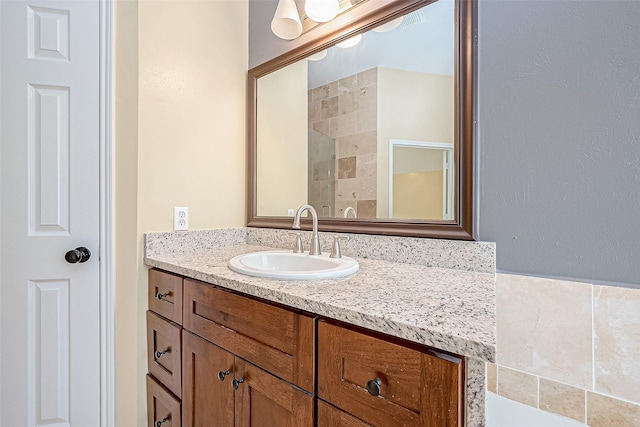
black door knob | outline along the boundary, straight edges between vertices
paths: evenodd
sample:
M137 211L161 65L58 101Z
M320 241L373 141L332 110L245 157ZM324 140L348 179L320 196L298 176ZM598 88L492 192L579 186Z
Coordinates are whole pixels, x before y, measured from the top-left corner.
M83 263L89 260L91 253L86 247L79 247L69 251L65 255L65 260L69 263Z

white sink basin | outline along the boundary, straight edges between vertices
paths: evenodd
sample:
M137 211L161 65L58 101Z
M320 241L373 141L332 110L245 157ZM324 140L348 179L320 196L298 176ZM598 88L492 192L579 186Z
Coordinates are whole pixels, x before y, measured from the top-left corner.
M355 259L343 256L339 259L330 258L328 254L316 255L300 254L287 251L267 251L263 252L256 252L239 255L231 259L228 264L230 269L239 273L251 276L280 279L301 280L336 278L347 276L358 271L359 265Z

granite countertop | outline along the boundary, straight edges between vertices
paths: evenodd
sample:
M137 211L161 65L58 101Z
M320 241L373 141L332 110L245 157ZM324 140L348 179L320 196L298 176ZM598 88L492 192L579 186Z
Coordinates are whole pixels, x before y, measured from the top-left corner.
M150 266L316 314L437 348L446 351L491 362L495 361L496 344L495 321L495 274L465 271L405 263L359 258L360 270L351 276L335 279L306 281L265 279L247 276L231 271L227 266L228 259L239 254L276 248L245 244L240 244L221 248L191 249L184 251L146 254L145 263Z

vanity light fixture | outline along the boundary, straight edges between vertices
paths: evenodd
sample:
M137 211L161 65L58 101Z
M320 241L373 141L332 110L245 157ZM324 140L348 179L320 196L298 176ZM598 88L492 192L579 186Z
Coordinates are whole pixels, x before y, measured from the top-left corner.
M287 40L292 40L300 36L302 32L302 25L295 0L279 0L277 8L271 24L272 32L278 37Z
M309 60L312 61L318 61L324 59L327 55L327 49L322 50L306 58Z
M362 39L362 34L360 33L339 43L336 44L337 47L344 48L350 48L356 46Z
M395 29L401 25L404 17L400 17L374 28L372 30L380 33L389 32Z
M339 0L306 0L304 8L306 15L312 20L316 22L327 22L336 17L340 9Z

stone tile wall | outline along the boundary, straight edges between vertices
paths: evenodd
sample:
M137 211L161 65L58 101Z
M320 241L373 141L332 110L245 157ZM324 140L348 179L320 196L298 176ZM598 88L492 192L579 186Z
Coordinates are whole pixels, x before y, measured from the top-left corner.
M498 274L496 284L497 346L497 365L487 364L487 387L489 391L536 408L571 418L590 426L640 427L640 309L640 290L524 276Z
M313 89L309 91L309 128L314 130L335 140L335 194L333 216L341 216L347 207L352 206L360 218L375 218L377 207L377 69L374 68ZM318 200L323 197L317 191L325 191L326 185L318 183L318 179L325 177L327 173L320 173L323 166L321 158L318 163L310 162L310 171L309 200ZM310 146L310 153L323 151ZM314 174L315 168L320 172Z
M333 216L333 211L335 203L335 140L327 136L314 131L310 129L308 141L308 156L309 160L308 167L308 203L314 207L320 216Z

